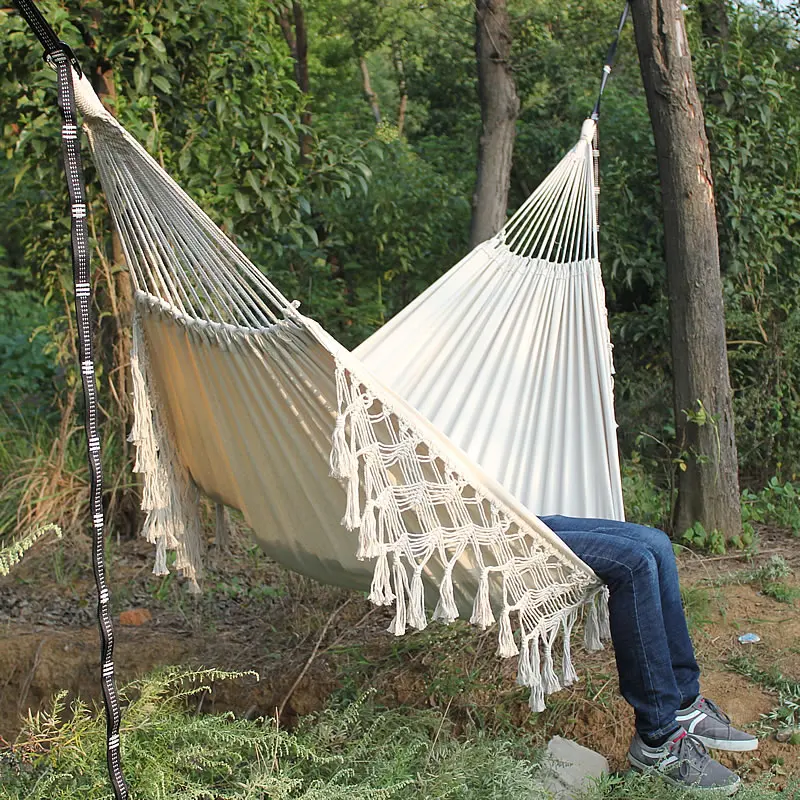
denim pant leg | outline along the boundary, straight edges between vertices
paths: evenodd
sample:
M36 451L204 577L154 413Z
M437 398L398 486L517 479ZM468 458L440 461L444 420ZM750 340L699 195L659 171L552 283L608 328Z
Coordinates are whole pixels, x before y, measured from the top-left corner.
M682 701L696 696L698 672L682 609L674 557L667 537L659 531L616 521L545 517L544 521L558 534L560 538L606 582L610 591L610 623L620 681L620 691L636 712L637 730L652 737L670 732L676 725L675 714Z
M612 520L558 517L548 517L546 523L560 536L559 529L588 532L596 532L626 540L632 540L645 545L655 557L658 569L661 606L673 671L680 695L681 705L694 699L699 693L699 669L689 634L682 602L676 562L670 539L663 531L637 524ZM620 547L627 546L621 542Z

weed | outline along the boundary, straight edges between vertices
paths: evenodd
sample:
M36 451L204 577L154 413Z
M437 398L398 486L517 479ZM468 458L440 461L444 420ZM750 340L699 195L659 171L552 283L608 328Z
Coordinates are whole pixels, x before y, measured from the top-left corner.
M53 533L55 537L60 539L62 535L59 527L53 524L48 524L31 531L24 536L6 545L0 546L0 576L7 576L15 565L21 560L25 553L33 547L38 541L49 533Z
M762 523L768 523L790 529L794 536L800 536L800 487L790 482L782 482L776 477L772 477L766 487L757 493L746 489L742 494L742 516L745 523L757 522Z
M638 452L634 451L629 458L625 459L622 464L622 488L625 508L628 517L642 524L662 529L668 526L671 500L669 491L657 485L645 467Z
M690 632L696 632L711 623L710 615L711 601L709 590L701 586L681 586L681 594L686 620Z
M623 774L615 774L603 776L592 786L578 796L580 800L641 800L645 797L649 800L696 800L709 796L708 792L695 792L671 785L654 775L629 773ZM800 800L800 786L796 785L787 787L781 792L777 791L770 786L770 776L764 776L753 784L743 785L736 795L737 800Z
M761 715L762 721L760 725L763 732L771 732L777 727L787 727L800 729L800 681L784 677L774 666L766 671L760 668L754 658L743 655L734 655L727 661L728 665L733 671L746 677L767 691L778 696L778 705L766 714Z
M786 560L781 555L773 555L769 561L754 569L743 574L744 581L757 586L764 595L771 597L781 602L792 604L800 595L800 591L786 583L785 579L792 576L793 572Z
M122 695L130 703L123 720L122 743L132 796L145 800L160 798L241 800L258 797L313 800L426 800L433 797L472 800L543 796L539 754L520 742L490 736L473 729L458 737L446 715L424 710L380 710L363 697L306 719L291 733L278 728L273 720L242 720L229 716L189 714L187 699L209 689L209 683L243 676L209 669L192 673L170 668L124 689ZM0 764L0 795L6 800L85 800L106 795L103 716L78 701L67 710L63 694L57 696L50 711L30 717L26 729Z

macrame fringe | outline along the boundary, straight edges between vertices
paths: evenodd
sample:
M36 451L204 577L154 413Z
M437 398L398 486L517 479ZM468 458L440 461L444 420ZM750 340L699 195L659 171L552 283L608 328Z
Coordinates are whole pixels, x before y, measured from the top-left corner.
M169 434L164 426L162 413L149 374L149 365L140 316L134 312L131 364L133 378L134 420L129 439L136 447L137 454L134 471L143 475L142 509L146 514L142 535L156 546L154 573L160 575L168 574L167 551L174 550L176 554L175 566L189 581L190 592L199 592L198 579L201 573L202 541L197 489L187 471L179 461Z
M590 599L586 607L586 619L584 633L584 644L587 650L595 651L604 649L603 640L607 640L611 637L608 608L608 590L604 585Z
M452 577L453 562L449 562L446 568L439 588L440 594L439 600L433 614L433 619L449 624L455 621L458 617L458 611L454 596Z
M461 495L466 484L449 464L439 474L438 483L425 483L422 466L426 457L426 441L401 420L390 420L391 412L379 407L377 398L341 363L337 362L336 377L338 413L333 433L330 461L330 474L343 482L347 500L343 524L358 533L358 558L376 560L369 598L375 605L395 605L395 614L388 631L399 637L410 627L422 630L427 626L423 572L428 559L436 552L444 568L433 618L449 624L460 616L454 595L453 569L466 548L479 576L470 622L484 630L495 623L490 576L496 572L502 586L502 604L499 609L498 655L504 658L519 656L517 683L530 689L530 709L543 711L545 696L575 682L578 677L573 664L570 639L582 604L585 608L587 648L598 649L608 634L607 590L576 582L573 594L569 594L570 584L564 584L564 597L569 599L561 613L554 613L549 603L546 614L536 610L534 593L524 593L514 601L509 595L509 585L519 586L525 558L514 557L498 563L498 551L493 551L491 566L485 565L482 547L492 534L505 543L511 521L496 504ZM471 502L487 530L480 545L474 540L454 538L447 544L436 513L440 506L453 518L465 519L470 515L466 502ZM416 515L414 546L403 515L412 513ZM515 639L510 612L518 611L519 646ZM400 486L389 470L400 465L403 482ZM559 671L554 659L558 637L562 639ZM385 425L380 440L372 428L381 424ZM547 575L540 562L533 572Z

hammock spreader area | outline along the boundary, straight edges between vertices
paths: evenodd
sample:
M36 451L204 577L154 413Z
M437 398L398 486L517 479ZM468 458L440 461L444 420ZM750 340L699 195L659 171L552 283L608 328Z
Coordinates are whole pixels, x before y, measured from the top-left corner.
M296 307L251 263L100 102L67 46L59 42L31 0L15 0L58 69L67 177L70 190L82 360L95 500L101 497L89 316L88 244L74 105L78 106L135 290L132 366L136 420L130 437L138 449L135 470L144 475L145 536L155 545L157 574L167 571L167 551L176 550L176 566L196 585L201 576L202 541L198 510L199 492L241 511L263 549L286 567L326 582L366 591L374 604L394 606L393 634L426 627L429 615L447 623L462 615L484 629L498 621L498 655L518 658L518 683L531 688L530 708L543 710L545 695L575 681L570 635L580 614L585 611L585 644L595 650L609 634L605 589L595 575L535 514L624 518L613 406L613 365L597 246L596 124L600 98L577 143L496 236L476 248L359 348L351 353ZM94 503L95 558L104 646L102 667L109 723L109 769L116 797L128 796L119 765L119 710L113 685L112 639L103 567L102 505ZM613 61L616 41L607 58L601 93Z

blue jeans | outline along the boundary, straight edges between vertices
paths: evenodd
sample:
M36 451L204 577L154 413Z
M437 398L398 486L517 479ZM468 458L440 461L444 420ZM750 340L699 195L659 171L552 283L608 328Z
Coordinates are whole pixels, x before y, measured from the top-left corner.
M619 677L620 693L634 707L637 731L653 738L665 735L676 729L676 710L699 695L699 671L684 615L675 558L669 538L661 531L635 524L610 520L550 516L541 518L606 584L610 590L609 608L611 633Z

